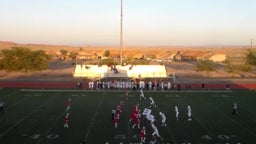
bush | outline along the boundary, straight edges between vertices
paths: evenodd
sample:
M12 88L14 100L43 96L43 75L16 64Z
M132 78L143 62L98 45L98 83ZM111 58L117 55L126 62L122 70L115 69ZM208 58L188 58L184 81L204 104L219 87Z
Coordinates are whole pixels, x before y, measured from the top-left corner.
M117 63L113 60L115 59L109 58L107 59L103 59L101 62L102 65L107 65L112 64L116 65Z
M2 59L0 61L0 65L2 69L9 71L20 71L25 72L32 71L43 70L48 68L48 63L50 59L51 58L47 55L46 55L44 51L40 50L34 51L29 50L31 49L20 47L14 47L10 49L5 49L1 50L1 55Z
M253 71L253 67L252 66L248 64L243 64L245 65L238 65L237 68L239 71L246 72L252 72Z
M216 65L213 61L209 60L199 60L196 65L196 70L199 71L215 71L216 69Z

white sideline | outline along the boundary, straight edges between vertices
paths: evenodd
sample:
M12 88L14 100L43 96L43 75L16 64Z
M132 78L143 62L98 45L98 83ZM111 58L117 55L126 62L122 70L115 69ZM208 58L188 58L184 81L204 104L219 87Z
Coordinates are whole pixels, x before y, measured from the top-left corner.
M28 92L121 92L125 91L123 89L113 90L107 90L109 89L103 90L105 89L99 90L95 90L79 89L22 89L19 91ZM211 93L220 93L218 92L229 93L233 91L231 90L210 90L206 91L200 90L184 90L176 91L178 90L172 91L173 90L169 91L166 90L164 91L159 90L155 91L152 90L152 91L147 90L143 92L148 93L148 92L152 93L157 92L161 93L159 92L166 93L203 93L201 92L206 93L204 92ZM139 90L134 90L137 91Z

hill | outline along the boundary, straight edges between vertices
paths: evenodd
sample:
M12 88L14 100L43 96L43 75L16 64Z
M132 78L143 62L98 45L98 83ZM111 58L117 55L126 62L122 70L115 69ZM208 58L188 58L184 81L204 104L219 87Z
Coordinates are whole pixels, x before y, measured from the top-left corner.
M250 46L213 46L209 47L195 46L125 46L123 50L124 54L123 53L124 57L142 55L147 56L154 55L158 59L165 59L170 55L172 55L179 51L185 51L189 50L200 51L220 51L225 53L232 62L239 63L243 62L246 53ZM46 79L48 78L52 80L65 79L69 80L72 79L72 74L74 67L74 61L61 61L55 60L49 64L49 69L39 72L27 73L23 73L11 72L0 71L0 75L1 79L13 79L19 78L28 80L28 78L37 79ZM20 44L13 42L6 42L0 41L0 49L7 49L13 47L25 47L29 48L33 50L44 50L50 54L60 54L60 50L63 49L67 50L69 52L82 52L86 54L103 54L106 50L110 50L111 53L116 54L120 54L120 48L117 46L88 46L88 45L80 47L61 45L34 44ZM177 63L171 62L166 64L168 74L176 73L182 80L192 79L199 80L196 78L203 78L206 74L203 72L199 72L195 71L195 64L186 62L179 62ZM211 77L231 77L232 74L227 73L224 67L220 66L216 72L211 72ZM241 74L246 77L255 77L255 72L246 74L245 73ZM241 73L237 73L239 74L233 75L236 77L240 77ZM160 62L152 62L156 64Z
M153 55L157 57L155 58L161 59L165 59L169 55L174 54L178 51L184 51L188 50L199 51L221 51L225 53L228 57L235 61L241 61L241 58L244 58L246 51L251 47L247 46L125 46L123 50L123 54L125 58L126 56L145 55L143 56ZM33 50L45 50L47 53L52 54L58 54L61 49L65 49L69 52L78 52L82 50L89 54L93 54L98 53L103 54L106 50L110 50L112 54L119 54L120 50L119 46L91 46L87 45L79 47L77 46L59 45L37 44L20 44L13 42L4 41L0 41L0 50L3 49L7 49L13 47L25 47L29 48Z

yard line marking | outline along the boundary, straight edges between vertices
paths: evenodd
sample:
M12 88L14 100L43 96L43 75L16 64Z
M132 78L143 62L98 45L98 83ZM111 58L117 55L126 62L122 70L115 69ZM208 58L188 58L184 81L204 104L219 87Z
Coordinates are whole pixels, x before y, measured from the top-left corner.
M206 131L207 135L210 135L215 141L220 142L219 140L215 138L213 132L212 132L199 120L193 112L192 111L193 116L192 114L192 120L193 122L193 118L199 125L201 125L202 128ZM183 101L181 101L179 102L185 104L185 102ZM198 100L203 101L201 99ZM218 122L217 120L216 122Z
M53 129L55 125L56 127L57 122L61 121L60 120L64 115L67 111L66 112L66 108L59 116L59 117L56 118L55 121L54 121L46 132L45 138L44 136L42 140L41 138L36 144L40 144L43 140L47 140L47 135L50 134L50 133ZM76 98L72 103L74 104L76 101L77 103L77 101L80 97Z
M83 141L86 142L88 138L93 125L94 125L95 119L98 114L100 108L102 104L102 102L105 96L105 92L104 91L103 95L102 95L96 110L92 119L92 121L88 129L85 137Z
M253 115L256 115L256 113L249 110L248 109L247 107L243 105L244 106L242 106L238 109L244 110L249 113Z
M27 97L15 103L9 107L7 107L5 111L8 111L17 105L23 102L29 98ZM2 121L0 118L0 123ZM0 137L1 137L1 136L0 135Z
M6 110L10 110L11 109L17 105L23 102L29 98L27 97L23 98L25 99L20 100L8 107L7 108Z
M171 131L168 126L168 124L166 127L169 135L174 143L175 144L177 143ZM156 109L158 112L159 113L160 112L157 106Z
M129 99L131 96L129 91L127 98L127 100L124 93L124 102L126 102L126 105L127 113L126 113L128 117L129 115L129 108L128 110L129 106ZM130 143L131 139L130 141L130 137L129 138L128 136L130 136L130 127L129 117L126 118L128 119L127 122L128 120L127 125L127 135L128 139L127 142L128 143Z
M223 114L221 115L223 115L229 119L233 122L239 127L249 132L251 135L256 136L256 133L248 128L242 125L243 124L239 124L242 123L242 121L241 120L235 120L235 119L225 113L216 105L208 102L208 104L212 105L214 109L215 109L221 113ZM239 121L241 122L239 123Z
M30 117L30 116L36 112L42 107L47 104L47 103L49 100L47 100L47 102L41 104L42 105L39 105L32 111L23 118L21 119L16 123L1 134L0 137L2 137L9 133L11 131L19 125L24 121ZM48 98L50 99L54 98L52 97Z
M240 123L234 119L233 118L229 116L225 113L219 109L220 108L216 106L212 104L210 104L214 106L214 108L224 115L226 117L229 119L231 119L231 121L232 121L238 126L241 128L242 128L250 133L251 135L256 136L256 133L246 127L244 127L244 126L240 124L241 123L241 119L240 121Z
M196 117L193 113L194 116L193 117L195 120L196 121L202 126L207 133L208 134L215 140L218 142L221 142L219 140L214 138L214 135L202 122L197 118ZM219 122L221 122L220 120Z
M9 95L6 94L6 95L0 97L1 100L2 98L2 100L9 96Z
M0 137L2 137L9 133L11 131L19 125L24 121L30 117L30 116L36 112L37 112L37 110L44 106L44 105L48 103L44 103L38 106L32 111L23 118L21 119L16 123L1 134Z
M0 135L0 137L2 137L9 133L11 131L20 124L28 118L33 114L40 108L42 107L42 105L38 105L40 106L36 106L38 107L32 111L23 118L19 120L19 121L9 128L4 132Z

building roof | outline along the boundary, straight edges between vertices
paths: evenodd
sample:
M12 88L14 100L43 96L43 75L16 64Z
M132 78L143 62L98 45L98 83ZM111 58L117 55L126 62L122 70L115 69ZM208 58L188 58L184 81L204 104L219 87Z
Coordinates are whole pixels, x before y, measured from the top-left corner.
M183 57L203 57L209 54L209 52L207 51L186 51L180 55Z
M223 51L213 51L214 54L222 54L226 55L227 54Z

